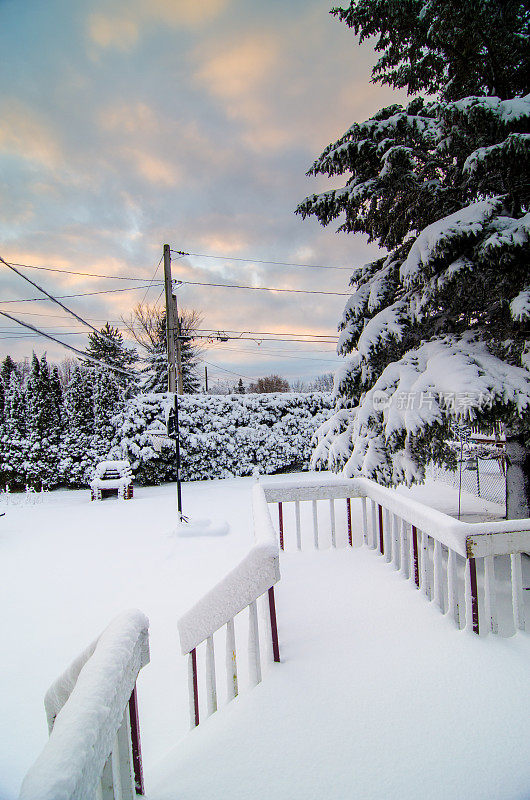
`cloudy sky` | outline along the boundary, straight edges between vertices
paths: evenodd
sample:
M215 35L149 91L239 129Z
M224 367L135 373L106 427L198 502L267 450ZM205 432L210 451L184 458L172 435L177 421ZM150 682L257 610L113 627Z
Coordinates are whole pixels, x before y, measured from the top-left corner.
M363 237L341 234L294 215L294 208L306 195L327 187L304 174L325 146L350 126L399 98L387 88L375 87L368 81L375 55L369 44L359 48L351 31L329 14L330 0L0 0L1 89L0 102L1 257L15 263L113 276L113 280L34 269L21 270L55 295L108 291L62 301L99 328L107 319L117 326L140 300L159 304L161 267L148 290L166 241L175 249L198 255L173 260L173 277L185 281L346 292L351 267L372 258L377 252ZM204 329L277 333L277 338L304 338L308 333L334 336L344 301L342 296L250 291L183 284L178 291L179 304L202 312ZM255 378L276 371L291 380L307 379L333 369L337 362L332 344L266 340L255 336L251 340L212 342L202 354L214 378ZM5 301L39 297L38 291L3 266L1 276L0 308L81 348L87 345L82 327L50 302L9 303ZM38 337L27 337L19 326L3 318L0 324L0 351L20 359L34 350L58 361L68 352ZM244 259L347 267L343 269L321 269L258 263Z

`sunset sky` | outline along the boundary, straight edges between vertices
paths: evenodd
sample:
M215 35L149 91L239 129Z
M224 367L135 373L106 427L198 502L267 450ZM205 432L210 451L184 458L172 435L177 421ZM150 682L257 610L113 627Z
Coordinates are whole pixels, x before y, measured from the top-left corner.
M304 173L328 143L384 105L403 99L387 88L375 87L368 81L375 56L369 44L359 48L351 31L329 14L329 0L9 0L0 0L1 80L0 154L2 257L16 263L142 279L135 283L145 288L154 275L165 241L177 250L225 257L217 259L193 256L173 261L173 278L190 281L346 292L351 268L372 258L378 251L362 237L340 234L294 215L294 208L306 195L327 187ZM203 312L203 329L335 335L345 297L263 292L184 285L177 290L180 305ZM251 379L274 372L295 381L333 370L337 362L333 345L286 342L229 341L212 343L203 354L212 378ZM84 329L50 302L9 303L5 301L39 297L38 291L1 265L1 308L83 349L87 343ZM146 288L75 298L62 301L99 328L108 319L116 326L145 295ZM55 295L68 295L132 287L135 281L85 277L27 268L24 273ZM61 360L68 352L38 337L27 337L19 326L0 317L0 352L18 358L46 351L51 360ZM230 257L348 267L327 270L233 261ZM145 298L154 304L163 288L154 282Z

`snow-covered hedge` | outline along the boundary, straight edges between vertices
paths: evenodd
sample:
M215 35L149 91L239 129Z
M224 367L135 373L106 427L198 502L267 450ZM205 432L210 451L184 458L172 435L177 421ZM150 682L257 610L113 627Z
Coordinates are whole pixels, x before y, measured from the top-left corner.
M292 393L220 395L184 395L179 398L179 416L181 443L181 474L184 480L195 480L250 475L256 465L263 473L274 473L293 466L307 468L311 454L311 439L316 428L328 417L332 404L331 395L323 393L296 394ZM141 483L157 483L175 479L175 454L173 444L164 446L161 452L156 452L148 430L165 420L164 410L168 403L168 394L151 394L138 395L129 401L116 420L116 433L112 455L130 460L136 480Z

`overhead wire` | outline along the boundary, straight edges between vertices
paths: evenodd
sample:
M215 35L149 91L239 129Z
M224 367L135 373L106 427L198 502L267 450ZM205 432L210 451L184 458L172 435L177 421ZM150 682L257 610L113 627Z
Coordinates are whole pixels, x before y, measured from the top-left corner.
M215 364L202 358L198 358L197 360L208 365L213 367L215 369L221 370L221 371L229 373L248 380L255 380L256 378L233 371Z
M292 293L297 293L321 295L346 296L350 296L350 293L338 292L331 292L319 290L285 289L287 288L269 287L257 287L245 285L227 284L221 284L210 282L199 282L176 279L172 281L180 285L189 285L204 286L220 288L231 288L247 290Z
M84 272L70 270L57 267L45 266L40 266L28 264L24 264L10 261L12 262L8 262L14 266L30 269L33 269L73 275L85 277L92 277L106 279L121 280L140 281L144 282L147 278L143 277L123 276Z
M110 343L114 346L115 342L113 338L101 330L99 330L71 309L62 303L57 298L35 282L22 273L15 267L0 256L0 262L6 266L45 295L49 299L58 305L71 316L75 318L78 322L92 330L96 335L98 337Z
M141 306L145 301L145 299L151 287L152 286L161 263L163 259L163 256L161 256L157 266L152 277L148 287L145 293L141 302Z
M108 338L103 334L101 334L99 330L92 325L62 303L45 289L33 281L0 256L0 262L2 263L33 286L39 291L43 293L47 298L61 307L65 311L79 321L79 322L88 327L97 334L103 336L103 338Z
M99 360L74 347L35 327L26 322L20 320L4 311L0 311L0 315L1 315L19 324L24 327L29 329L42 336L74 352L85 360L92 362L116 372L126 375L130 377L135 377L134 373L128 371Z
M182 257L186 256L217 259L228 261L234 261L275 265L307 268L322 269L352 270L353 268L344 266L324 265L315 265L300 263L273 261L259 259L224 256L208 254L190 253L178 250L171 250L171 253L175 253Z
M146 288L146 285L134 286L117 289L104 290L66 295L58 295L57 299L66 299L91 296L130 291ZM0 300L0 304L9 304L27 302L40 302L45 298L25 298L23 299Z

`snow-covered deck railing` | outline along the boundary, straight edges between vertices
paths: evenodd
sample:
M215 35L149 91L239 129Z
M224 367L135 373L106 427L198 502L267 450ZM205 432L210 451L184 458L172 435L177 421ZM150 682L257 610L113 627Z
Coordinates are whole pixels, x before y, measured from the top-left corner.
M235 617L248 607L248 626L249 684L255 687L261 680L261 665L260 638L258 622L258 600L263 606L262 623L267 627L267 639L271 642L270 654L273 661L280 662L274 592L274 586L280 578L278 545L261 485L257 484L253 487L254 545L243 559L187 612L177 621L182 653L189 656L190 723L192 728L199 724L199 702L197 652L198 646L205 642L206 711L208 716L217 711L217 691L214 644L214 635L226 625L225 652L227 701L234 699L238 693L238 682L235 629Z
M140 669L149 662L148 620L140 611L132 610L117 616L97 639L78 656L46 693L45 702L50 738L36 762L26 775L21 788L19 800L131 800L144 793L136 692L136 680Z
M425 595L460 625L460 607L465 606L465 626L479 634L479 607L481 616L480 632L498 632L497 595L495 559L501 556L510 556L511 611L515 630L525 630L525 616L521 554L530 552L530 519L475 523L462 522L364 478L298 484L287 481L263 486L267 503L278 503L278 521L280 549L285 547L284 504L293 502L297 549L302 547L301 502L312 502L313 542L317 550L320 544L318 501L328 500L332 548L336 546L335 500L346 499L348 545L353 546L351 518L351 498L361 499L363 524L361 543L375 549L421 589ZM371 501L369 514L366 501ZM458 578L463 571L463 582Z

